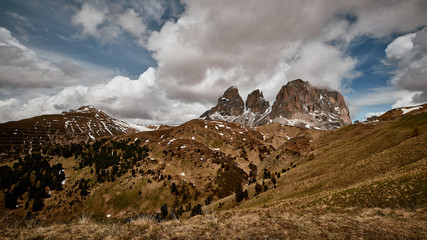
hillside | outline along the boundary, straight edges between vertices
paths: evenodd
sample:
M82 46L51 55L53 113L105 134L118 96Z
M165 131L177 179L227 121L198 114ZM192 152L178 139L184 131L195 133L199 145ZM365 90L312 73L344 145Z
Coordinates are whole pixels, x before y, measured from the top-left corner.
M1 159L6 160L21 155L39 151L55 145L60 145L90 141L106 136L115 136L138 131L138 126L132 126L122 121L113 118L101 111L95 108L87 106L82 106L81 108L60 114L44 115L18 121L14 121L0 124L0 155Z
M44 200L44 206L41 210L29 212L34 201L25 193L17 198L17 209L6 209L1 201L2 222L3 228L0 233L5 238L88 238L159 238L193 239L242 238L314 238L341 239L345 238L384 239L423 239L426 234L427 172L427 112L419 109L386 121L363 124L355 124L332 131L325 131L280 125L274 123L253 128L229 122L200 120L194 120L172 128L105 138L85 145L53 148L47 151L52 166L60 163L64 170L66 179L62 190L52 190ZM19 228L21 222L31 226L23 229ZM11 188L3 188L3 192L11 193ZM57 222L72 222L65 225Z

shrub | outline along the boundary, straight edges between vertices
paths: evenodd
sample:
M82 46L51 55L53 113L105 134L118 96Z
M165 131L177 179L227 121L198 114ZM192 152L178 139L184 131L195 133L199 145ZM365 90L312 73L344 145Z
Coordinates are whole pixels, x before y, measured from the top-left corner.
M413 129L412 136L413 137L419 136L419 131L418 127L416 127Z
M162 219L166 219L166 218L168 214L168 208L167 204L164 204L161 208L161 215Z
M258 183L256 183L255 188L256 194L259 194L262 190L262 188L260 184Z
M202 208L201 204L197 204L191 211L190 217L196 216L197 215L201 215L203 214L202 209Z
M239 202L243 200L245 196L244 192L242 191L242 187L240 183L238 183L236 184L235 197L236 201Z

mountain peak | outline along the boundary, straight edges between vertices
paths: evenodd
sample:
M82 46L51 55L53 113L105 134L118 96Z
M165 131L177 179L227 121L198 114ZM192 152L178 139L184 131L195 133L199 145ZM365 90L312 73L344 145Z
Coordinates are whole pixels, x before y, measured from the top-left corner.
M210 110L204 113L200 118L213 119L218 119L228 121L230 121L244 112L244 103L238 91L237 87L231 86L224 92L223 96L218 99L217 105Z
M266 101L264 98L263 94L260 90L256 89L248 95L246 102L246 109L251 109L252 112L257 113L264 113L270 106L269 101Z
M136 132L139 130L134 126L109 116L105 113L91 106L83 106L75 110L64 111L60 114L43 115L17 121L9 122L0 124L0 145L7 146L10 150L10 157L25 152L37 151L44 147L89 141L108 136L116 136L124 134ZM10 138L14 141L3 141Z
M206 119L230 121L251 126L256 126L266 124L273 121L283 124L322 129L334 129L351 123L349 112L342 95L336 91L331 91L314 87L308 82L301 79L296 79L282 86L276 97L276 99L270 109L270 103L264 99L263 93L259 90L255 90L248 95L245 105L247 110L244 111L243 101L240 96L236 87L229 87L218 101L218 104L210 110L204 113L201 117Z

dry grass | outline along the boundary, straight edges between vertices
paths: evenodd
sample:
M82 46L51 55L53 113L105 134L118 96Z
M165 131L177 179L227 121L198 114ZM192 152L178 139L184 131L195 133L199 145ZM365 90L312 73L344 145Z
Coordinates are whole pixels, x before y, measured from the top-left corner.
M78 221L70 224L57 224L46 227L38 226L19 228L7 228L0 230L0 235L4 239L423 239L427 234L425 223L425 210L409 211L402 209L390 209L370 208L366 209L346 208L333 208L291 209L281 210L275 207L263 209L253 209L249 211L228 211L213 215L198 216L188 220L177 221L175 220L159 223L148 217L135 219L128 223L97 223L91 220L83 222Z

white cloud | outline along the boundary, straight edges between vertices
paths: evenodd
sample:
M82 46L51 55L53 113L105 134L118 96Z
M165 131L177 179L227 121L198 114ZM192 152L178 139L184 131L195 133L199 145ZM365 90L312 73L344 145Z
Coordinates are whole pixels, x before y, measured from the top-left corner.
M20 87L24 88L29 87L50 87L60 85L64 86L73 83L75 79L71 78L55 65L47 61L41 59L32 51L21 44L20 44L18 40L14 38L8 30L0 27L0 87L15 88Z
M364 115L365 120L366 119L373 116L380 116L386 112L382 111L380 112L369 112Z
M395 104L400 106L404 103L413 105L417 103L422 103L427 102L427 30L425 28L415 33L411 33L397 38L386 47L387 61L388 63L396 66L397 68L395 75L390 82L399 88L404 89L417 94L412 94L412 98L410 102L408 99L408 95L405 99L400 99L399 103Z
M312 82L315 86L323 88L333 88L331 89L342 91L345 79L352 79L359 75L354 69L356 65L357 61L349 56L345 56L342 51L332 46L320 41L316 41L311 43L303 45L300 49L297 60L292 64L288 74L288 79L292 79L301 78Z
M0 27L0 87L9 89L30 88L52 88L61 87L79 84L89 84L95 82L94 79L98 81L104 81L109 79L118 72L113 69L105 69L98 66L83 63L76 63L69 59L65 59L61 56L50 53L43 52L44 58L52 58L48 60L40 58L34 51L29 49L12 36L9 30Z
M83 28L83 34L95 36L93 37L100 37L101 34L99 33L98 26L99 26L104 22L107 11L106 9L99 9L96 7L86 2L82 4L81 10L76 13L72 18L72 20L73 24L77 25L81 25Z
M159 64L158 84L165 89L169 97L190 102L202 98L214 104L224 89L231 85L237 85L243 94L255 88L259 88L265 92L269 100L274 100L278 87L295 78L301 78L321 87L344 91L351 80L360 74L354 70L358 60L346 55L346 48L350 42L360 36L383 37L397 31L408 31L427 23L425 16L426 4L421 1L328 1L327 3L319 1L269 1L268 4L258 1L198 1L186 0L186 10L178 21L166 23L159 32L152 33L148 39L147 46ZM348 14L352 15L356 20L352 22L342 17ZM274 90L266 89L274 85ZM330 44L333 39L336 44Z
M146 30L146 27L144 23L143 24L143 19L132 9L128 9L122 14L118 15L117 21L120 26L140 41L141 42L137 42L142 46L144 42L144 34Z
M398 60L402 59L412 50L413 46L413 40L416 34L415 33L411 33L406 35L398 37L394 41L389 44L385 50L387 57L391 60Z
M4 100L0 100L0 109L2 113L0 117L1 122L20 119L42 114L49 114L58 113L64 110L73 109L77 108L83 105L93 105L113 116L122 119L135 123L145 124L160 123L180 123L198 117L199 113L205 110L206 106L199 103L184 103L175 101L168 98L163 90L156 85L156 69L150 68L136 80L132 80L126 77L118 76L104 84L100 84L89 87L79 85L65 88L57 94L52 96L48 96L44 95L33 99L27 102L22 102L18 99L12 98Z
M352 104L359 107L364 106L369 106L385 104L392 104L401 99L411 97L416 94L406 90L401 90L397 89L392 86L388 87L384 87L371 89L370 91L362 94L359 94L349 99Z
M147 36L150 32L146 25L155 20L159 25L163 24L161 17L167 9L172 16L176 16L178 9L175 2L169 2L165 0L122 1L112 2L102 0L97 1L87 1L82 4L80 8L75 9L75 13L72 17L72 24L82 27L82 31L79 37L92 37L99 41L103 44L112 42L124 34L127 33L131 35L139 46L144 47Z

